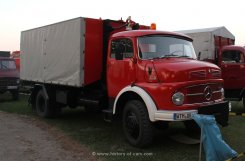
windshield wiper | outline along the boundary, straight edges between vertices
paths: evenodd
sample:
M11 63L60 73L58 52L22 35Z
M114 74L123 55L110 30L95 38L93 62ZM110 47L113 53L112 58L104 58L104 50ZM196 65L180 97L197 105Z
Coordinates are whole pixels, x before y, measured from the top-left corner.
M168 54L163 56L164 57L173 57L182 58L195 59L187 55L176 55L172 54Z
M173 57L178 57L178 55L170 54L165 54L167 55L163 55L158 57L150 58L153 59L159 59Z
M165 55L162 56L150 58L153 59L161 59L165 57Z
M156 59L169 58L174 57L181 58L184 57L182 58L195 59L187 55L179 55L171 54L167 54L159 57L149 58L152 59Z
M194 58L187 55L181 55L183 56L178 56L181 57L190 59L194 59Z
M179 57L179 55L171 54L167 54L161 57L164 57L162 58L167 57Z

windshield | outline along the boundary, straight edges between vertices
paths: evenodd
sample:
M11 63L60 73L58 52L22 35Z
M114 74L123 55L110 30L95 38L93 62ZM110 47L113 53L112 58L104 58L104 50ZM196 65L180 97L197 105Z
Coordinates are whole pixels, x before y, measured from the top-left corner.
M12 60L0 60L0 70L1 70L16 69L16 66L14 61Z
M139 56L142 59L156 59L174 57L184 57L194 59L196 59L196 55L192 44L190 41L174 37L170 37L158 35L154 36L148 36L140 37L138 38Z

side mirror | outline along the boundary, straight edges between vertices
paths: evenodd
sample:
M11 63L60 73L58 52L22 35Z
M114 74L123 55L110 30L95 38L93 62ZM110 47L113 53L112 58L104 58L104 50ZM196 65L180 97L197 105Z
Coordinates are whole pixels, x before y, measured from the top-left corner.
M134 57L132 58L131 59L134 64L138 63L137 62L137 58Z
M115 59L118 60L123 60L123 54L125 49L124 45L120 44L116 47Z
M201 57L201 52L199 52L197 58L199 61Z

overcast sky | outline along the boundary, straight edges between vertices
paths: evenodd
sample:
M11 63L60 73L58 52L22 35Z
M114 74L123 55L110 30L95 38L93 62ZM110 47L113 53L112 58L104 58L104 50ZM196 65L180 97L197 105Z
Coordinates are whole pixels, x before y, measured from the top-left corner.
M20 35L21 31L61 21L78 17L102 18L103 19L112 19L116 20L122 17L124 20L130 15L134 21L145 25L149 25L153 22L157 24L157 29L160 30L171 31L193 29L213 27L224 26L236 37L236 44L245 46L245 0L161 0L123 0L121 1L115 0L37 0L0 0L0 51L12 51L20 49Z

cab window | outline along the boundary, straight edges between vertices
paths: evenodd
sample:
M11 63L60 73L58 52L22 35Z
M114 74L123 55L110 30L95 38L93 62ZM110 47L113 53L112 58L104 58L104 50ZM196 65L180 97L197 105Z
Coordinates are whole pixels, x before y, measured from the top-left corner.
M118 52L120 47L120 54L122 54L122 57L123 59L128 58L132 58L133 56L133 44L131 40L126 38L122 38L124 39L117 39L112 41L111 44L111 53L110 57L113 58L117 57L116 56L116 52Z
M230 50L232 51L224 51L222 54L222 62L225 63L244 63L244 56L242 52L238 51L234 51Z
M14 61L12 60L0 60L0 70L7 70L12 69L16 69L16 66Z

